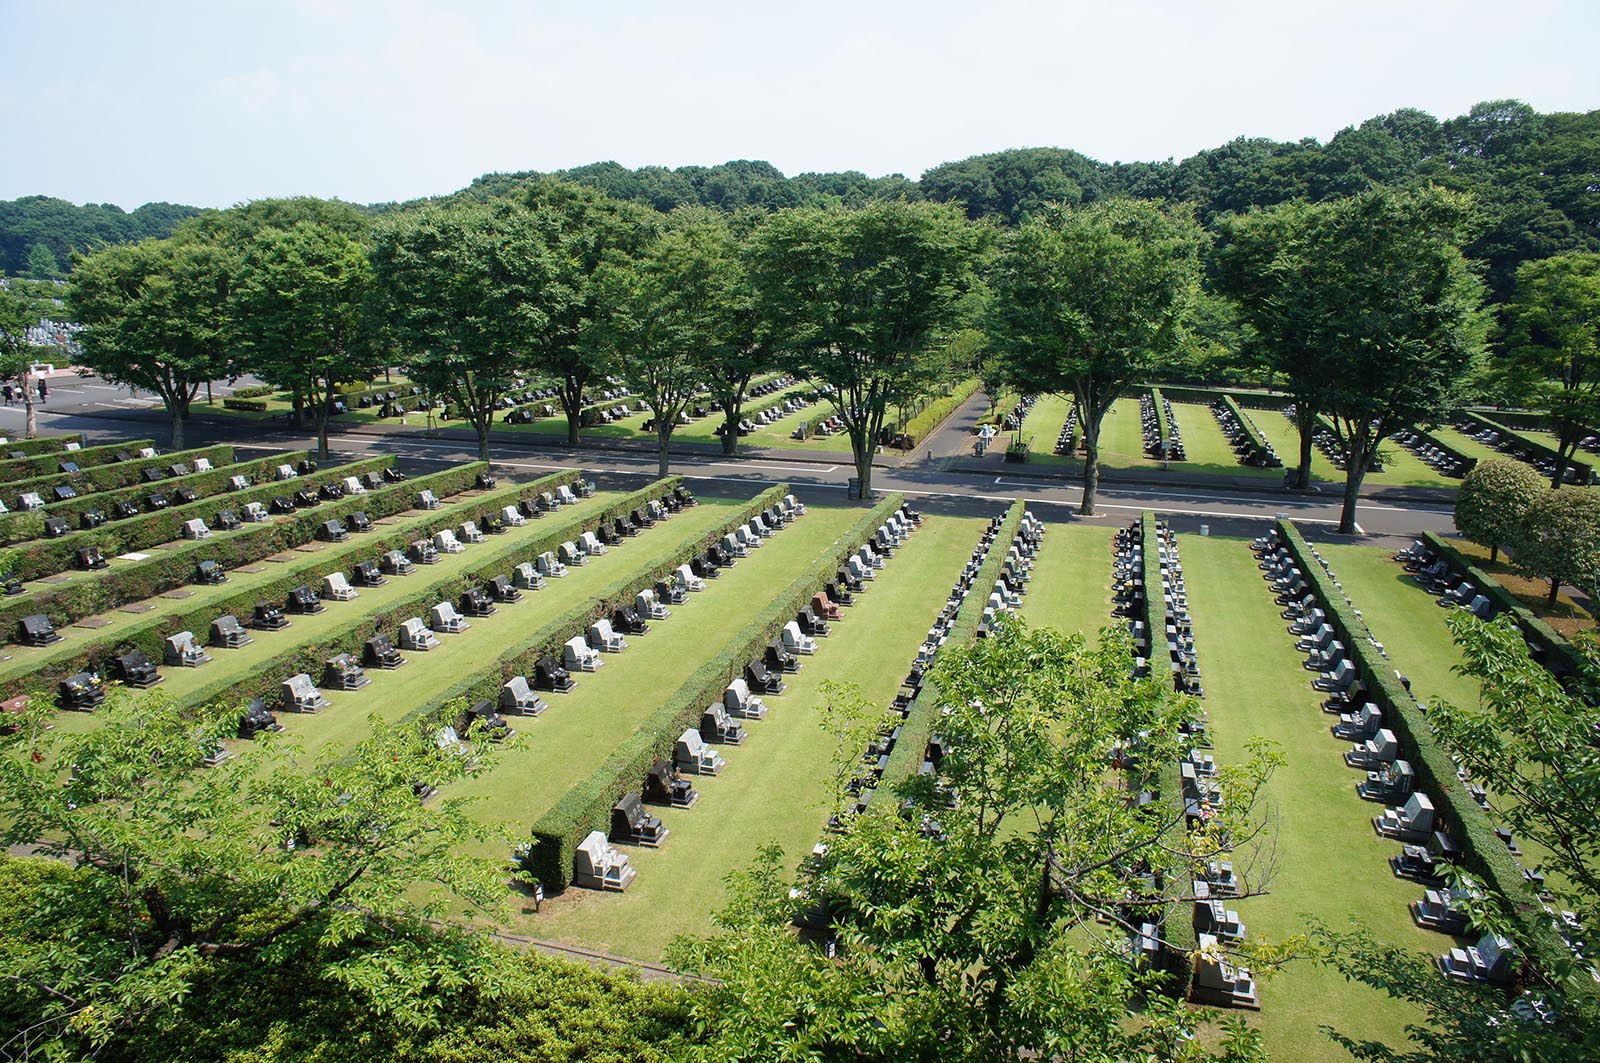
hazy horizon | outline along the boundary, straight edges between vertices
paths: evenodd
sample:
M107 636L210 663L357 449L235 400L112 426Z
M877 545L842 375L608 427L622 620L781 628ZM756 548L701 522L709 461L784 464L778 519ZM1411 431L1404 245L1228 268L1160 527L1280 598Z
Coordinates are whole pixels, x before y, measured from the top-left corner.
M719 0L676 11L641 3L539 4L287 0L222 7L185 0L105 9L91 3L12 0L6 18L12 41L0 79L7 105L8 160L0 175L0 200L35 194L133 208L154 200L217 208L253 198L307 194L372 204L449 193L490 172L559 170L612 159L629 168L766 160L787 174L852 170L917 178L933 165L1012 147L1067 147L1104 162L1182 158L1241 136L1328 141L1339 129L1403 107L1452 118L1484 100L1515 97L1546 113L1600 107L1600 70L1589 53L1600 32L1600 5L1554 0L1518 5L1361 0L1332 7L1231 0L1205 5L1168 0L1061 3L1009 0L987 5L816 2L802 11L757 10Z

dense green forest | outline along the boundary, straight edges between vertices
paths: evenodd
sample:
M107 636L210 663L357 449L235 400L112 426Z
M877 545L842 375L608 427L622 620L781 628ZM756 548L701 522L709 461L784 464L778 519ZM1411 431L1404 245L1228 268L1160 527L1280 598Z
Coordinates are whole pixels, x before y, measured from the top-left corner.
M982 155L933 167L916 182L898 174L872 178L858 172L785 174L767 162L742 160L711 166L626 168L611 161L556 172L557 176L663 212L689 203L729 211L751 207L768 211L835 200L854 207L874 199L926 199L960 204L971 218L996 217L1013 225L1048 202L1084 203L1119 194L1192 203L1200 221L1209 226L1220 214L1302 198L1318 201L1359 191L1373 184L1433 183L1472 194L1477 212L1467 256L1482 263L1494 300L1504 301L1518 265L1565 251L1600 249L1600 112L1542 114L1518 101L1491 101L1444 122L1420 110L1402 109L1342 130L1324 145L1311 137L1292 142L1243 137L1178 161L1103 163L1066 148L1023 148ZM75 206L37 195L0 204L0 270L13 274L27 271L30 251L42 242L64 267L72 251L170 233L172 225L197 211L169 204L148 204L129 214L111 205ZM447 198L486 199L511 193L544 175L528 172L485 175ZM369 208L381 214L413 204L381 204Z

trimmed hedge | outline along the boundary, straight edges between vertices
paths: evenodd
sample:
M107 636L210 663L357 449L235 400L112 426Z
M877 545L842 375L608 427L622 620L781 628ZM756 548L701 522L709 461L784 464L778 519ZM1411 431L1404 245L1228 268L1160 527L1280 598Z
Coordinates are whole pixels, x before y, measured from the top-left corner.
M241 399L262 398L268 398L275 394L277 390L273 385L262 384L233 389L232 397Z
M1513 935L1526 960L1543 971L1555 971L1572 956L1523 875L1521 867L1494 832L1494 827L1457 775L1454 762L1432 733L1423 709L1404 686L1390 663L1372 648L1370 631L1344 598L1291 521L1280 519L1276 525L1309 585L1313 587L1334 630L1354 662L1369 699L1381 707L1387 726L1394 732L1415 773L1417 791L1428 793L1450 834L1461 846L1464 865L1484 881L1488 889L1501 897L1513 926Z
M1165 454L1170 454L1171 444L1171 432L1161 389L1152 387L1150 391L1153 400L1158 426L1158 450L1155 456L1159 457Z
M0 445L0 451L8 454L14 450L30 456L64 452L68 443L77 442L81 447L86 445L87 440L83 433L71 433L73 434L42 436L31 439L10 440Z
M243 398L235 396L227 396L222 401L223 409L251 412L265 412L268 408L268 401L264 399Z
M580 411L579 427L590 427L604 423L601 419L601 415L618 409L623 406L628 406L633 413L648 413L648 406L640 396L629 396L619 399L583 407ZM557 404L558 412L561 407Z
M1498 610L1513 613L1526 640L1536 645L1546 658L1542 663L1559 677L1579 671L1578 653L1568 640L1530 610L1492 575L1475 563L1436 532L1426 530L1422 535L1429 548L1445 557L1452 567L1474 583L1494 604Z
M109 557L126 552L136 551L181 539L183 524L192 518L213 519L218 508L238 508L251 501L268 502L278 495L291 495L303 487L312 487L392 466L396 458L388 455L378 458L370 458L288 481L275 481L223 496L215 496L106 524L98 528L73 532L55 539L35 540L15 549L16 577L25 581L71 569L75 566L77 548L96 545ZM293 464L307 455L306 450L279 454L279 463Z
M80 496L67 501L47 504L43 510L19 511L0 516L0 540L8 543L25 541L44 535L44 521L51 517L63 517L75 524L82 513L92 509L110 508L115 502L137 497L154 490L170 490L182 486L196 487L209 473L196 473L187 477L166 479L157 484L143 484L139 478L145 468L165 468L180 461L192 463L196 458L205 457L216 467L232 467L235 474L244 470L235 463L233 446L211 446L147 459L97 466L74 473L62 473L20 482L7 489L16 495L29 491L39 491L42 495L61 484L71 485Z
M259 696L274 704L283 677L303 672L319 677L328 658L347 652L359 657L366 640L381 630L395 631L405 619L425 615L438 601L455 599L469 587L479 586L491 576L507 574L512 567L581 534L654 499L663 498L682 482L681 477L669 477L623 497L597 513L546 527L545 533L481 552L463 572L428 583L418 582L417 592L378 612L361 615L344 628L317 641L298 644L261 663L244 676L224 677L192 694L192 702L240 704ZM532 674L534 662L543 654L557 651L580 625L585 632L591 619L606 614L623 600L632 605L633 589L624 597L612 587L591 602L536 630L520 648L505 655L497 662L462 661L468 675L435 704L408 713L406 718L425 718L455 699L497 699L500 685L512 674ZM538 482L542 484L575 480L580 474L575 469ZM623 582L635 589L647 578L636 573ZM666 573L651 570L650 581ZM426 566L419 566L418 575L426 578ZM438 526L454 526L446 518ZM406 541L419 537L414 529Z
M1245 432L1253 448L1263 456L1275 452L1254 423L1252 419L1248 417L1233 397L1225 394L1221 396L1221 400L1229 411L1234 415Z
M524 867L538 878L548 892L561 892L571 883L576 845L592 830L607 830L611 808L622 794L639 789L650 766L659 757L671 757L677 737L687 728L697 725L706 706L720 699L723 690L786 624L835 573L838 566L904 499L894 494L866 512L840 539L835 551L813 562L803 573L728 640L717 654L703 664L585 779L575 785L533 825ZM790 488L782 483L767 490L747 504L733 526L781 498ZM569 617L550 632L553 642L572 629L577 618ZM611 588L618 597L629 594L642 581L637 577Z
M1242 406L1255 409L1281 410L1293 402L1293 397L1287 394L1235 388L1215 388L1170 384L1162 384L1162 390L1172 401L1208 405L1220 399L1230 398Z
M1417 428L1411 430L1422 440L1448 455L1462 464L1462 475L1473 470L1478 462L1478 457L1467 455L1434 434Z
M227 613L248 617L258 599L281 604L292 589L305 583L319 589L324 575L334 571L349 572L358 561L373 559L391 549L403 549L411 542L445 528L455 528L488 505L499 508L514 501L519 492L551 490L577 480L582 473L570 469L527 484L516 485L472 498L463 505L451 505L439 511L418 511L399 526L379 527L340 547L308 555L304 560L282 566L271 580L187 611L159 616L123 631L103 642L78 647L60 657L47 659L28 680L29 685L50 685L83 668L98 668L133 648L142 649L154 662L163 660L165 637L186 629L194 632L203 642L212 620ZM430 485L431 477L396 486L383 508L389 510L397 499L407 499L423 487L456 493L472 484L475 473L487 467L479 462L465 472L452 470L437 477L448 477ZM330 518L318 510L312 529ZM363 497L376 499L377 492ZM309 670L320 675L320 667Z
M0 460L0 484L7 484L13 481L51 475L58 471L57 465L64 457L65 451L40 454L25 458ZM154 440L140 439L125 442L89 447L73 452L68 460L74 461L84 468L115 462L117 453L125 450L131 453L146 447L155 447Z
M906 783L916 777L924 760L935 717L940 707L941 695L936 681L930 677L925 679L917 697L911 701L908 714L900 726L900 735L890 752L878 788L899 794ZM979 599L964 603L946 638L947 646L965 646L974 641L982 619L983 605L1002 571L1007 553L1015 538L1025 510L1025 502L1015 499L1007 510L988 554L973 580L971 594Z
M918 445L940 426L970 398L980 388L980 381L975 378L958 383L949 394L935 399L908 420L901 436L910 442L906 449L912 449Z
M1470 411L1462 410L1460 416L1471 423L1489 429L1514 440L1516 445L1527 452L1552 461L1557 460L1559 453L1557 448L1534 439L1497 421ZM1588 462L1575 455L1566 459L1568 467L1577 471L1581 483L1590 484L1595 483L1595 467Z

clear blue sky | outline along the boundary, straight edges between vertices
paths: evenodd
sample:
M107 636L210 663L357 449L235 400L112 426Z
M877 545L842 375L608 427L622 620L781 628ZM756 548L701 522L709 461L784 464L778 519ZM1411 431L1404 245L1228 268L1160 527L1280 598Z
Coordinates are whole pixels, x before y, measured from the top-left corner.
M450 192L486 171L549 170L612 158L628 166L710 164L737 158L767 159L787 173L849 169L914 176L941 162L1013 146L1068 146L1105 161L1180 157L1242 135L1325 140L1346 125L1408 105L1448 118L1487 98L1517 97L1544 111L1600 108L1600 3L1595 0L1348 0L1316 3L1219 0L976 0L659 3L631 0L428 3L406 0L213 0L209 2L0 0L0 199L38 193L132 207L155 199L215 207L264 196L310 194L371 202Z

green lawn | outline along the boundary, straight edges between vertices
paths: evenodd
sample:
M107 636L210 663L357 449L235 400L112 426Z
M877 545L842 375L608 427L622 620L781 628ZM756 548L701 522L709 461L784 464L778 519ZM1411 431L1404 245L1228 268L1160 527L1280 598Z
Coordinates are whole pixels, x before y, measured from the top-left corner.
M1034 562L1033 575L1022 601L1021 614L1031 625L1051 627L1066 633L1081 631L1092 636L1111 622L1110 585L1112 528L1077 522L1048 523L1040 553Z
M1324 712L1272 595L1245 540L1185 536L1180 539L1209 716L1219 763L1237 763L1245 757L1245 739L1256 735L1272 740L1287 759L1267 786L1266 797L1274 817L1276 870L1265 895L1238 902L1238 909L1251 934L1281 940L1304 931L1309 916L1340 930L1355 922L1381 940L1417 951L1439 953L1451 945L1449 938L1414 927L1406 905L1421 896L1421 887L1393 877L1385 862L1398 846L1377 836L1369 822L1381 807L1360 799L1353 788L1359 775L1342 762L1343 743L1329 733L1335 718ZM1316 1029L1323 1023L1351 1036L1404 1046L1404 1025L1420 1018L1409 1006L1369 987L1346 981L1334 971L1303 961L1261 979L1262 1010L1257 1017L1273 1060L1318 1061L1350 1058ZM1349 590L1357 565L1334 562Z
M721 776L695 780L703 796L692 810L657 810L673 834L660 850L630 848L627 853L640 875L627 894L601 894L576 888L545 904L543 911L518 927L538 937L654 960L674 936L709 932L711 913L723 903L725 875L749 864L759 846L773 841L782 846L791 868L808 855L828 815L828 768L834 748L820 726L821 682L831 679L855 682L873 704L887 707L983 527L982 519L929 517L845 614L781 695L767 699L769 718L746 724L751 736L744 746L721 749L728 763Z
M193 584L77 621L58 630L63 640L43 648L12 644L4 650L11 658L0 663L0 684L50 662L72 657L89 645L98 644L132 628L140 628L175 613L188 613L212 601L219 601L279 579L285 564L305 564L324 548L324 544L315 541L287 553L286 561L280 563L261 558L262 571L251 573L236 569L229 574L229 582L218 585ZM474 505L484 492L471 490L444 500L443 508L431 511L411 510L377 523L369 537L386 536L457 513L462 521L476 516ZM358 543L367 536L352 531L350 544ZM209 632L195 631L196 637L204 642ZM320 592L320 574L312 582ZM142 611L129 611L146 606L155 608ZM504 540L496 536L490 543Z
M1508 456L1493 448L1478 442L1451 426L1440 426L1430 433L1442 442L1448 445L1466 457L1476 458L1480 461L1493 460L1505 460Z
M1173 402L1173 417L1178 425L1184 442L1187 459L1179 467L1185 470L1212 472L1222 475L1241 475L1265 478L1281 478L1281 470L1252 467L1241 464L1210 407L1202 404Z
M1414 454L1392 440L1383 440L1380 445L1380 452L1385 465L1382 471L1369 472L1364 481L1365 485L1382 486L1454 487L1460 482L1444 476L1424 463ZM1287 467L1298 461L1299 439L1297 427L1278 410L1252 409L1245 411L1275 448ZM1312 478L1331 484L1343 484L1345 476L1320 449L1312 448ZM1280 477L1283 470L1274 470Z

